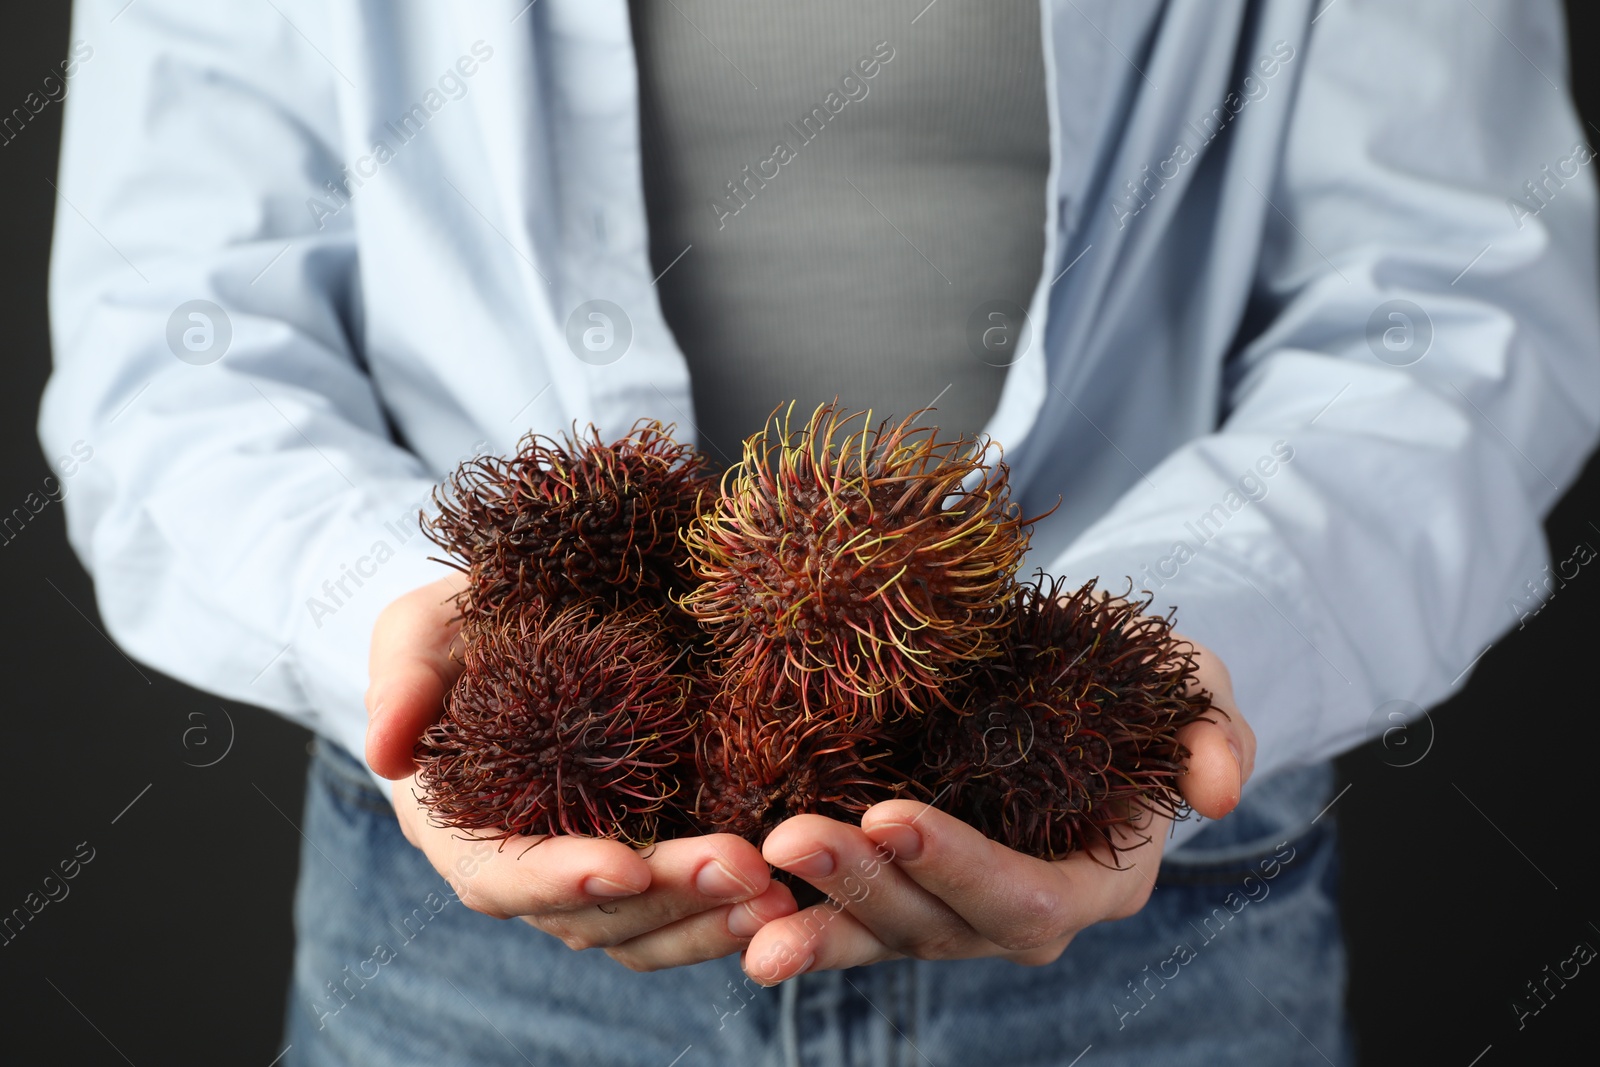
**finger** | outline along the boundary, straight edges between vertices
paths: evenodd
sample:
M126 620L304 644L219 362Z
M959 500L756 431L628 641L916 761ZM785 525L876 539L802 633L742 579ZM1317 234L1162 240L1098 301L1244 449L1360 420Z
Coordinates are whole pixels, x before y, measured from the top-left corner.
M770 886L770 869L752 844L732 835L723 834L665 841L639 852L650 873L648 891L612 900L604 908L588 907L550 909L530 917L533 924L577 949L615 946L706 911L758 897Z
M1115 823L1109 828L1108 839L1091 842L1085 851L1072 854L1054 864L1070 881L1089 882L1105 886L1108 892L1103 908L1095 917L1096 921L1116 920L1131 917L1143 908L1156 888L1155 877L1159 869L1173 818L1163 812L1131 803L1126 821Z
M458 839L438 857L429 854L436 868L450 881L462 903L472 910L498 918L564 915L643 894L651 887L649 866L630 848L619 842L601 839L557 836L526 843L523 839L500 842Z
M900 953L921 958L962 958L993 952L960 916L895 865L893 851L874 842L861 828L816 815L802 815L788 819L770 832L761 851L768 863L805 879L837 902L845 902L852 915L888 947Z
M619 842L601 839L569 837L494 839L436 825L419 799L414 778L395 783L392 789L397 818L409 841L420 849L466 907L497 918L574 910L644 892L651 884L651 868L635 850Z
M1207 691L1215 710L1206 721L1192 724L1179 731L1178 738L1191 753L1190 763L1178 779L1179 791L1195 810L1208 818L1219 818L1233 810L1241 797L1243 785L1252 775L1256 751L1255 733L1235 703L1230 673L1222 660L1207 648L1189 638L1179 638L1193 647L1196 670L1190 682L1193 689Z
M862 827L869 838L895 852L895 865L958 914L981 936L1012 952L1033 950L1051 944L1111 914L1142 883L1137 872L1104 869L1085 853L1054 863L1030 857L992 841L970 825L919 802L897 800L877 804L863 816Z
M1187 725L1178 732L1178 740L1190 753L1185 769L1177 776L1178 791L1196 812L1210 819L1220 818L1234 810L1240 800L1244 778L1241 760L1234 755L1234 747L1239 744L1230 730L1229 722L1219 718L1218 722L1198 721Z
M742 962L746 975L762 985L774 985L806 972L862 966L899 957L899 953L883 943L836 900L766 923L754 936L745 951Z
M375 625L369 657L370 684L366 694L369 723L366 741L366 760L377 773L391 779L405 778L415 770L413 749L422 731L441 716L447 691L461 672L461 664L450 655L461 625L452 597L466 582L462 575L453 575L400 597L384 609Z
M764 924L794 913L798 907L790 890L781 883L773 882L758 896L742 903L724 905L690 916L608 948L607 954L630 969L643 972L694 964L740 952Z

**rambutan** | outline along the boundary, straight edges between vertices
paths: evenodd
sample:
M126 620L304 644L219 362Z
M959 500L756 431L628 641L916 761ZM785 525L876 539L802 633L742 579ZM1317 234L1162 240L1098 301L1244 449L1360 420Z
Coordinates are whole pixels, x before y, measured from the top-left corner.
M1097 593L1093 581L1067 594L1058 578L1017 584L1030 524L1010 500L1007 469L980 439L944 439L910 419L878 423L824 404L796 429L787 414L744 442L741 460L716 485L706 458L671 439L671 427L643 420L610 445L594 429L559 440L529 435L513 457L469 460L439 491L428 533L470 578L461 599L464 672L417 748L421 796L440 825L502 837L575 833L644 844L668 835L731 832L758 844L784 819L809 812L853 823L879 801L905 796L934 802L1007 846L1052 860L1083 848L1114 858L1147 813L1184 814L1175 782L1189 756L1176 734L1214 709L1195 681L1194 651L1143 601Z
M566 834L609 837L641 845L655 840L661 811L678 792L685 744L694 727L690 678L684 673L683 654L654 611L625 610L601 613L592 601L551 609L536 602L465 622L464 672L451 690L443 718L425 732L417 747L422 798L440 825L498 836Z
M594 427L558 440L533 434L524 437L514 457L479 456L464 463L434 495L437 514L427 523L427 532L471 578L464 600L464 611L491 612L501 605L539 601L558 606L593 597L613 606L648 604L674 612L673 599L694 585L678 532L695 513L700 495L716 489L705 456L671 438L672 427L642 419L623 437L606 445Z
M928 718L921 777L935 789L939 805L1008 847L1049 860L1101 844L1113 855L1129 846L1118 844L1115 829L1140 825L1147 812L1179 818L1187 811L1175 783L1190 753L1176 739L1179 729L1215 711L1206 692L1195 687L1194 648L1172 634L1172 618L1146 614L1151 601L1103 595L1091 581L1067 595L1060 580L1041 577L1037 583L1020 586L1003 609L1006 630L1001 652L967 680L965 713L942 712Z
M925 709L977 662L995 652L1001 621L993 606L1007 597L1027 542L1025 524L1009 499L1006 467L987 460L987 448L968 438L945 440L908 420L871 427L868 413L846 414L826 403L799 430L791 430L788 417L745 440L741 459L723 478L720 497L693 520L683 535L699 585L681 603L709 631L723 662L723 680L753 702L783 691L798 694L801 714L882 721Z
M854 822L876 802L919 793L871 722L855 728L838 719L802 719L748 706L732 705L722 697L705 716L696 735L697 788L692 811L693 820L708 832L730 832L759 845L776 825L797 814L816 814Z

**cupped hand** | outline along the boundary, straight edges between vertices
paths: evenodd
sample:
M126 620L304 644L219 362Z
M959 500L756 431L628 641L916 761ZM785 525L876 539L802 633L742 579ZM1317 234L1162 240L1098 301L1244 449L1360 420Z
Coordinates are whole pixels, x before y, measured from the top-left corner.
M419 798L413 749L422 732L442 715L446 693L460 673L460 625L454 598L465 580L457 574L401 596L384 610L375 625L371 649L366 760L379 775L396 780L391 793L398 822L408 841L423 852L468 908L496 918L519 918L576 949L600 948L631 969L645 971L700 962L741 951L764 923L795 913L797 905L787 887L771 880L768 865L754 846L735 836L723 834L663 841L643 850L605 839L560 836L493 841L435 824Z
M1078 933L1095 923L1129 917L1141 909L1153 891L1170 819L1146 811L1139 822L1114 834L1120 853L1102 848L1049 863L1006 848L959 819L921 803L896 799L869 808L858 827L814 815L795 816L772 831L762 850L771 864L806 880L828 895L828 902L768 922L751 941L742 959L746 973L759 983L774 984L808 971L852 967L899 957L930 959L999 957L1030 966L1054 962ZM1255 736L1235 705L1228 671L1215 655L1197 645L1197 686L1210 692L1214 706L1227 714L1186 726L1178 736L1192 755L1176 786L1186 802L1204 817L1219 818L1235 808L1255 758Z

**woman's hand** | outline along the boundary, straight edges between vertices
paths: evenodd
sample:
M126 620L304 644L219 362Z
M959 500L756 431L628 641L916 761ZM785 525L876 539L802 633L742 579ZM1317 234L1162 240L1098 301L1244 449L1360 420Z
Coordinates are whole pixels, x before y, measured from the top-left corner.
M700 962L740 951L765 922L795 913L796 904L787 887L771 881L767 863L751 843L725 834L665 841L639 851L615 841L564 836L515 838L502 844L434 825L417 795L413 749L422 732L440 717L447 692L460 673L459 622L453 598L464 580L456 575L401 596L384 610L374 629L370 662L368 762L379 775L397 780L391 792L397 818L408 841L423 852L468 908L496 918L518 917L576 949L599 947L632 970L652 970Z
M754 980L771 985L809 970L844 968L905 956L927 959L1002 957L1021 964L1040 965L1055 961L1077 933L1095 923L1131 916L1142 908L1153 890L1170 819L1146 813L1142 825L1116 833L1118 844L1129 846L1116 857L1081 853L1053 863L1030 857L1000 845L958 819L920 803L900 800L878 804L866 812L859 827L813 815L793 817L769 834L762 851L769 862L810 882L831 897L830 902L767 922L746 948L743 967ZM1180 794L1200 814L1217 819L1234 809L1253 766L1256 738L1235 705L1227 669L1211 652L1197 646L1197 686L1211 692L1213 704L1228 716L1189 725L1178 735L1192 755L1177 784Z

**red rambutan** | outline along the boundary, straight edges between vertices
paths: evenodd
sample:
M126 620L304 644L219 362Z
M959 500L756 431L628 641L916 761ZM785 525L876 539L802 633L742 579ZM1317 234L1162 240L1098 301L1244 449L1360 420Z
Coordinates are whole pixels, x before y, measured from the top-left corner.
M472 579L465 599L467 611L493 612L499 605L541 601L558 606L594 596L612 606L647 604L671 609L674 598L694 585L678 532L695 513L700 495L716 488L705 457L671 438L672 427L641 419L626 436L606 445L595 428L557 440L530 433L511 457L480 456L464 463L434 495L437 513L428 523L428 533Z
M711 634L723 662L723 680L751 703L783 693L796 693L801 714L882 721L939 701L940 690L996 650L1001 619L993 607L1008 595L1027 542L1025 524L1010 501L1005 465L986 461L986 449L971 439L938 440L935 430L913 426L913 418L872 428L865 413L845 416L833 405L821 405L802 429L768 428L744 441L742 460L724 475L721 497L692 520L684 536L699 585L681 603ZM859 416L863 428L851 432L847 425Z
M1179 817L1187 810L1174 786L1188 756L1176 733L1214 709L1195 681L1194 651L1143 601L1097 593L1093 581L1067 594L1058 578L1017 585L1030 525L1010 500L1007 469L980 439L943 440L909 418L896 424L823 404L797 429L785 418L745 440L741 460L715 485L706 458L672 440L669 426L643 421L610 445L593 428L560 441L529 435L514 457L469 460L438 493L429 533L470 577L461 599L464 672L417 748L422 796L438 824L498 836L573 834L648 843L665 834L731 832L758 844L784 819L809 812L854 823L873 804L900 796L932 801L1009 847L1051 860L1084 848L1114 858L1147 812Z
M853 728L838 720L807 720L764 713L748 707L732 708L720 700L702 721L696 737L697 788L691 817L708 832L729 832L760 845L770 831L790 816L812 813L853 822L876 802L919 793L871 723L862 724L868 729Z
M1146 811L1180 818L1187 810L1174 785L1190 753L1177 741L1178 730L1214 711L1207 693L1195 686L1194 648L1172 634L1172 618L1144 614L1151 603L1097 593L1094 580L1066 595L1060 580L1041 577L1038 583L1020 586L1004 609L1006 634L1001 652L969 680L965 713L941 712L928 718L921 776L939 795L938 805L1009 847L1041 858L1058 859L1073 851L1103 845L1116 855L1115 828L1138 825Z
M695 721L690 704L692 684L683 669L683 655L654 612L642 611L598 612L592 602L545 610L538 603L465 623L464 672L450 692L444 717L424 733L417 749L423 798L438 824L497 836L567 834L610 837L641 845L654 841L661 812L678 791L681 756Z

